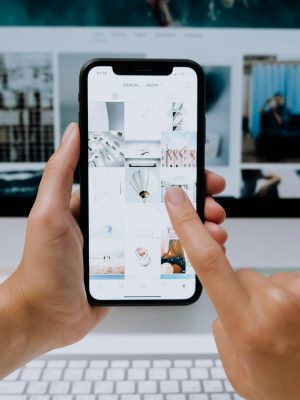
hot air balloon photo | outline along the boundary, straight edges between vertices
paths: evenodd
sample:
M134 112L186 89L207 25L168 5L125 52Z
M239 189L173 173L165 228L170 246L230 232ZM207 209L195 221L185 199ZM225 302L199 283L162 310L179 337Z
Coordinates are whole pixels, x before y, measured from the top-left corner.
M126 200L129 202L138 202L147 203L160 202L159 188L158 181L159 181L158 170L157 168L128 168L126 171Z

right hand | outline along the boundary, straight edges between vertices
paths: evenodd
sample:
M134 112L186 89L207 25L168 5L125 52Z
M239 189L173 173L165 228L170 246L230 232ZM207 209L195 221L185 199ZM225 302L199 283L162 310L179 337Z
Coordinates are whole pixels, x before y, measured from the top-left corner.
M185 193L180 189L175 187L168 190L165 197L165 202L173 225L198 276L217 310L218 317L213 324L213 331L222 362L229 380L238 394L250 400L295 400L300 398L300 272L290 273L282 272L266 277L250 269L244 269L234 272L227 259L223 250L207 232Z

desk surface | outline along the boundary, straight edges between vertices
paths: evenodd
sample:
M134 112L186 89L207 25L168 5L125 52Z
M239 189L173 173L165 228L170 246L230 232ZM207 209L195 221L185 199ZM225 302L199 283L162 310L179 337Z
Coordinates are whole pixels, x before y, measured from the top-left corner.
M187 354L208 354L217 353L216 346L212 335L180 335L176 334L158 335L99 335L91 334L80 341L70 346L50 352L54 354L117 354L121 355L126 354Z

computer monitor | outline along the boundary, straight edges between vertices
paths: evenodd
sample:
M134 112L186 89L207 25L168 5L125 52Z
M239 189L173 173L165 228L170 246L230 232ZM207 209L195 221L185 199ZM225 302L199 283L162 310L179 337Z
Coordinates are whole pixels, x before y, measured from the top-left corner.
M45 163L59 143L63 131L67 124L78 119L77 95L79 70L84 62L94 57L187 58L197 61L204 67L207 85L206 106L207 129L206 166L227 178L227 189L218 200L225 206L229 216L299 216L300 182L300 16L300 5L290 0L280 0L275 3L270 0L143 0L117 1L75 0L71 2L47 1L37 4L32 0L21 0L1 6L0 26L0 214L4 216L13 215L27 215L33 202Z

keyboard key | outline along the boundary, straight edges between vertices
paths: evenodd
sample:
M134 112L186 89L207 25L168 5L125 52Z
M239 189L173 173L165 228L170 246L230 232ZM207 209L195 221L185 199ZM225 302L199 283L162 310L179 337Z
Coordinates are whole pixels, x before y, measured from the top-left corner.
M196 360L195 361L195 366L198 367L213 367L213 360L209 359L198 359Z
M179 385L178 381L175 381L167 380L165 381L161 381L160 384L160 389L161 393L178 393L179 391Z
M82 379L83 375L83 369L77 368L67 368L66 370L65 368L64 379L65 380L74 381L78 381Z
M39 395L33 395L29 396L29 399L27 400L50 400L50 395L41 395L37 394Z
M17 370L13 372L9 375L4 378L4 381L14 381L18 379L20 373L20 369Z
M112 395L99 395L98 400L118 400L118 396L114 394Z
M96 400L96 396L94 395L88 394L90 395L76 395L75 399L78 400Z
M212 368L210 369L211 375L213 379L227 379L226 375L223 368L217 367L219 368Z
M142 381L138 382L138 392L142 394L153 394L157 393L157 382L153 381Z
M98 380L102 380L104 376L104 369L98 368L87 368L85 374L85 380L92 381Z
M124 380L125 378L125 370L123 369L119 369L116 368L112 369L108 369L107 372L106 379L109 380ZM131 379L130 377L129 379Z
M169 368L173 365L172 364L170 360L165 360L161 359L163 360L154 360L153 363L153 367L164 368Z
M4 395L0 395L0 400L27 400L27 396L25 395L8 395L10 396Z
M43 373L42 378L43 381L56 381L61 379L63 370L62 369L54 368L46 368Z
M135 368L150 368L151 364L150 360L133 360L132 363L132 367Z
M57 382L52 382L50 387L49 392L51 394L66 394L69 392L70 384L69 382L65 381L55 381Z
M70 368L86 368L87 366L87 361L85 360L70 360L68 366Z
M146 370L142 368L132 368L128 369L128 379L131 380L145 380L146 378Z
M234 394L234 400L245 400L247 399L243 398L237 394Z
M144 400L163 400L163 395L161 394L145 394L144 396Z
M185 395L183 394L167 394L166 397L167 400L185 400Z
M169 373L171 381L172 380L183 380L188 378L188 376L187 369L183 368L170 368Z
M49 360L47 364L47 367L50 368L65 368L67 364L67 361L65 360Z
M224 381L225 391L228 392L234 392L234 389L229 381L227 379L225 380Z
M149 371L149 379L152 380L166 380L167 378L167 369L163 368L150 368Z
M186 380L188 381L183 381L181 382L182 388L182 392L185 393L199 393L201 390L200 382L196 380Z
M209 377L208 369L203 367L202 368L198 367L199 368L191 368L190 371L190 375L191 379L197 379L199 380L204 379L208 379Z
M190 394L189 396L189 400L209 400L208 395L206 394Z
M133 394L135 391L135 382L131 381L122 381L116 383L116 393L119 394Z
M123 395L121 396L121 400L141 400L141 396L138 394L126 394L128 395Z
M46 363L44 360L33 360L29 362L25 365L25 368L44 368L44 367Z
M94 391L95 393L104 394L112 394L113 392L113 382L105 381L107 382L103 381L105 382L96 382Z
M129 360L113 360L111 363L111 368L127 368L131 365L130 364Z
M107 368L109 364L110 363L106 360L91 360L90 363L90 367L93 368Z
M22 371L20 379L24 381L35 381L39 380L39 379L41 375L41 369L31 368L26 368Z
M192 360L186 360L182 359L184 360L175 360L174 362L174 366L177 367L185 368L189 368L193 366L193 364Z
M218 367L222 367L223 369L223 365L221 360L220 359L216 359L215 361L215 365Z
M73 400L73 396L71 395L54 395L52 398L52 400Z
M25 388L26 383L24 382L15 382L4 381L0 382L0 392L2 395L5 394L22 394Z
M91 382L79 381L75 382L73 382L72 388L71 392L74 394L87 394L91 393L91 390L92 386Z
M46 394L47 389L49 384L46 382L38 381L40 382L29 382L26 391L27 394Z
M204 392L210 393L215 392L223 392L223 389L222 384L220 380L203 380Z
M231 396L227 393L221 393L223 394L218 393L220 394L211 394L211 400L231 400Z

